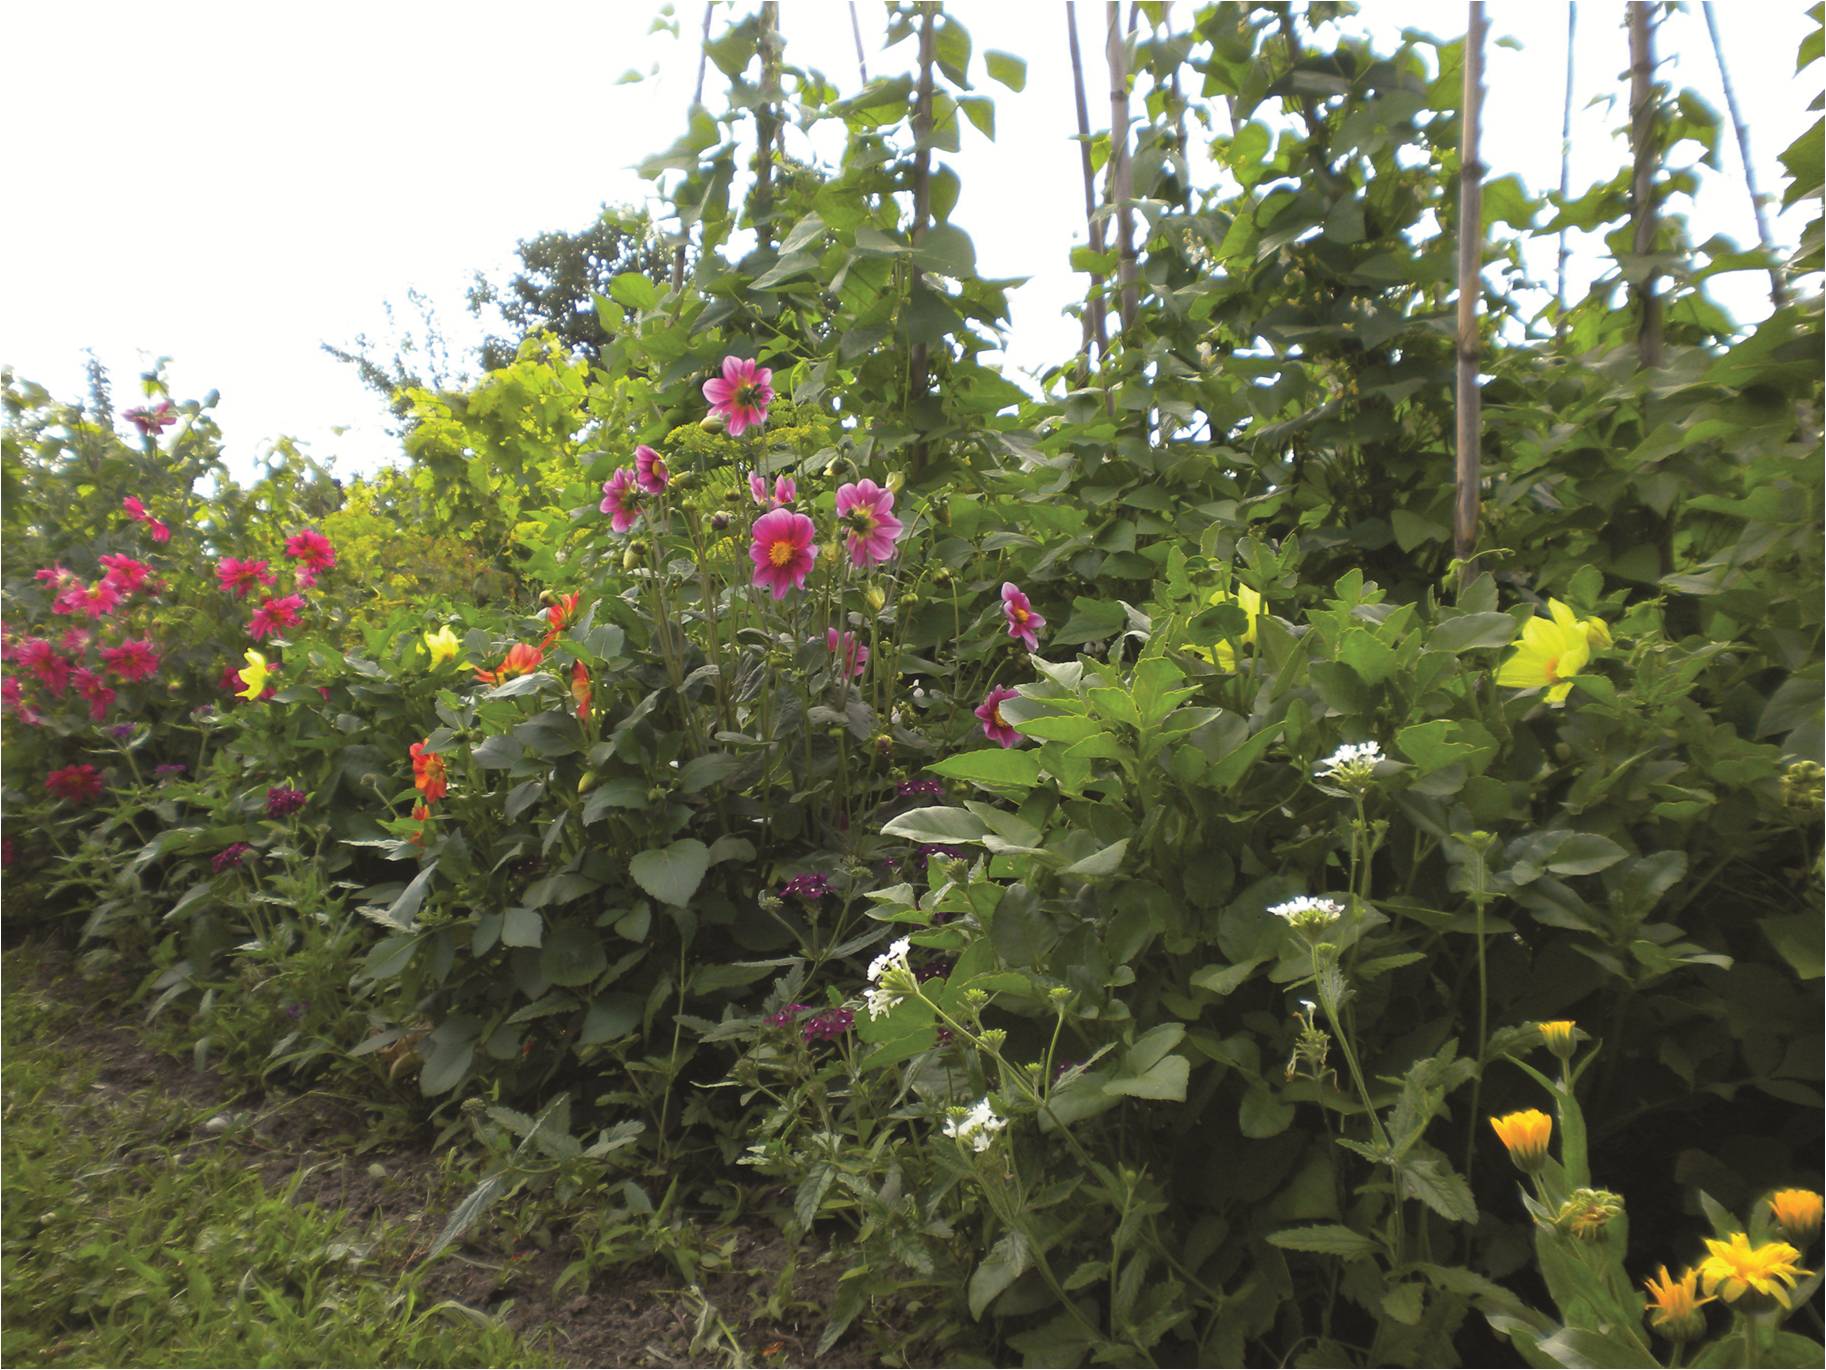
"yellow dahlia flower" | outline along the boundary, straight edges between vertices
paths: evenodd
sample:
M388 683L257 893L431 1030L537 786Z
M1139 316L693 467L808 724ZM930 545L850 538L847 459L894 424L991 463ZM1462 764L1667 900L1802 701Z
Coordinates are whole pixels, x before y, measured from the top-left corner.
M1746 1293L1753 1293L1773 1300L1784 1309L1790 1308L1789 1294L1799 1278L1813 1273L1797 1266L1800 1251L1785 1242L1769 1242L1752 1248L1746 1233L1738 1232L1725 1241L1707 1238L1705 1242L1709 1254L1697 1269L1707 1295L1716 1294L1728 1303L1734 1303Z
M1497 684L1515 688L1547 688L1546 699L1553 704L1563 702L1571 691L1571 679L1585 667L1594 648L1607 648L1613 643L1607 625L1595 618L1580 620L1571 608L1555 598L1549 600L1550 618L1531 618L1514 644L1514 654L1498 668Z
M248 665L235 673L246 688L235 693L237 697L254 700L259 698L267 685L267 680L272 669L263 654L253 649L249 649L243 654Z
M1823 1200L1821 1193L1802 1189L1783 1189L1775 1192L1768 1200L1773 1219L1786 1236L1804 1246L1821 1232Z
M1705 1304L1716 1300L1711 1297L1699 1298L1697 1289L1698 1269L1688 1268L1678 1280L1671 1278L1667 1267L1662 1265L1659 1271L1659 1283L1654 1277L1644 1282L1652 1303L1648 1311L1651 1328L1677 1343L1690 1340L1702 1335L1705 1329L1705 1317L1697 1310Z
M1536 1108L1490 1118L1491 1125L1517 1167L1525 1172L1538 1171L1544 1163L1552 1130L1552 1118Z
M430 667L434 670L454 660L460 652L460 644L451 627L446 624L435 633L427 632L423 635L425 647L430 656Z

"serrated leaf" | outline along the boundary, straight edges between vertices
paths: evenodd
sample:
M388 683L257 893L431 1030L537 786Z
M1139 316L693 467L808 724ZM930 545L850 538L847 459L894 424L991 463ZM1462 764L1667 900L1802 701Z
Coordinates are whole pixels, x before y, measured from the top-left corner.
M1350 1259L1375 1255L1382 1250L1381 1244L1374 1239L1345 1226L1336 1224L1322 1224L1288 1228L1269 1234L1268 1243L1281 1249L1329 1255Z

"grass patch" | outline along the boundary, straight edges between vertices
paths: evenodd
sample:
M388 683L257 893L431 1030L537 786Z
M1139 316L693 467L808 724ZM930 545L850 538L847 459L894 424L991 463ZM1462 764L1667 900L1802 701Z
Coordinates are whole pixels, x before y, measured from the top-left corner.
M270 1186L242 1153L210 1137L206 1125L220 1104L170 1087L114 1088L77 1042L80 1014L39 989L26 949L8 953L0 1083L4 1186L0 1193L0 1291L7 1311L0 1352L13 1365L542 1365L501 1321L427 1294L416 1271L407 1270L409 1237L384 1222L357 1224L344 1212L296 1199L302 1174Z

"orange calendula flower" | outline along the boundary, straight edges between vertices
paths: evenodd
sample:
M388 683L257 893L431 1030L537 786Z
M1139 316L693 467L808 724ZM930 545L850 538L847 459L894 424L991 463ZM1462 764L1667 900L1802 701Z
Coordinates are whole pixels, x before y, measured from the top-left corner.
M553 601L540 615L548 623L548 629L539 646L542 651L550 648L565 629L577 620L581 594L573 592L569 594L555 597Z
M448 788L445 761L441 754L427 750L428 740L412 744L409 750L412 760L415 787L420 791L426 804L435 803L445 797Z
M1536 1023L1536 1027L1542 1035L1544 1043L1552 1054L1564 1061L1570 1058L1575 1047L1577 1031L1574 1020L1554 1020Z
M1771 1300L1785 1310L1791 1307L1789 1295L1800 1277L1813 1274L1797 1265L1801 1253L1787 1242L1771 1242L1753 1247L1745 1233L1737 1232L1724 1241L1709 1238L1704 1241L1709 1254L1697 1269L1706 1294L1715 1294L1728 1303L1735 1303L1747 1293Z
M543 661L544 654L541 648L521 643L510 648L500 666L492 671L478 668L475 678L482 683L496 685L515 677L527 674L537 669Z
M580 723L587 725L593 696L589 672L583 661L579 660L573 664L570 680L570 691L576 707L576 715Z
M1697 1287L1699 1273L1696 1268L1688 1268L1677 1280L1671 1277L1666 1264L1659 1268L1659 1281L1652 1277L1644 1283L1651 1301L1648 1313L1651 1328L1671 1340L1682 1343L1702 1335L1705 1329L1705 1316L1698 1311L1700 1307L1716 1300L1711 1297L1699 1297Z
M1538 1171L1544 1163L1552 1130L1552 1117L1536 1109L1530 1109L1490 1118L1491 1125L1517 1167L1525 1172Z
M1774 1222L1790 1240L1806 1245L1819 1235L1822 1224L1823 1198L1819 1192L1802 1189L1783 1189L1771 1195L1768 1201Z

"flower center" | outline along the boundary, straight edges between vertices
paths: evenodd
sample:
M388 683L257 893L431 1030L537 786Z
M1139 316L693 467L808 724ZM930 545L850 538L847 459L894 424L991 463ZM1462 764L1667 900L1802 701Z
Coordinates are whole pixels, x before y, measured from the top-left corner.
M995 726L1000 727L1006 727L1008 726L1004 718L999 703L992 708L992 716Z
M849 516L849 524L855 532L866 537L873 532L876 526L876 519L874 510L859 506L853 509Z
M1559 655L1547 657L1544 664L1544 672L1546 680L1550 683L1557 683L1559 679L1558 671Z
M1011 613L1014 621L1017 625L1026 623L1031 616L1030 611L1017 607L1013 607Z
M733 404L738 407L749 408L758 408L757 387L753 382L746 382L738 386L733 396Z
M792 544L783 540L777 540L771 546L768 553L769 562L775 567L784 567L792 560L794 549Z

